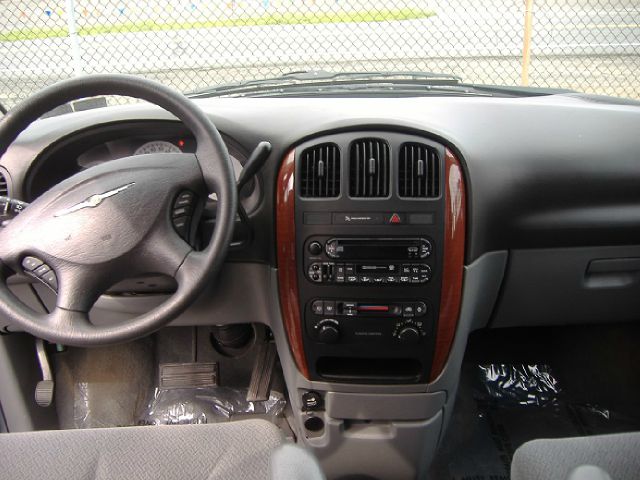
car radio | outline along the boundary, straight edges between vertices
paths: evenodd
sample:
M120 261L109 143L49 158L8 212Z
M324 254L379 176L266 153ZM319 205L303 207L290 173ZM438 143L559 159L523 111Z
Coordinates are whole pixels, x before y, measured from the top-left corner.
M308 252L305 272L308 279L314 283L325 284L394 285L423 284L431 281L432 269L426 260L433 254L433 245L430 239L419 237L409 238L331 238L323 242L318 239L312 239L308 242L306 250ZM411 264L405 260L414 260Z

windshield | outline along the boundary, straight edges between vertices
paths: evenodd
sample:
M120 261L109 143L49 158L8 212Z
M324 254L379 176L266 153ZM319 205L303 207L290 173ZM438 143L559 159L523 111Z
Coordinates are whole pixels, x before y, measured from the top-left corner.
M2 63L0 67L0 104L9 108L37 90L60 79L92 73L128 73L154 78L185 92L205 92L212 87L278 77L291 72L361 73L380 72L427 72L457 78L465 84L557 88L640 99L638 75L640 64L640 10L636 0L425 0L83 0L0 0L0 43ZM409 79L425 85L433 84L433 78ZM377 81L377 85L394 85L393 78ZM329 77L324 84L338 81Z

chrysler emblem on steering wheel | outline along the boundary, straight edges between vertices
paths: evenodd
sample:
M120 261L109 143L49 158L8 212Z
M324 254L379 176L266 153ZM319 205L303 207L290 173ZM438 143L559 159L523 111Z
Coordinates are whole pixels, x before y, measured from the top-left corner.
M57 217L63 216L87 208L94 208L100 205L104 200L113 196L135 185L135 182L133 182L100 194L96 194L91 196L85 200L73 206L58 212L53 216Z

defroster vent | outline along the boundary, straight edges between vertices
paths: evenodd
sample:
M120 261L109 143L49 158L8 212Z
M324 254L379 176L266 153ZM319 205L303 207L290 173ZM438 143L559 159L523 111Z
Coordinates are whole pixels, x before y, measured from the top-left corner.
M362 198L377 197L386 197L389 195L390 161L390 148L386 141L379 139L372 138L370 139L361 139L352 143L350 153L350 196Z
M404 143L401 148L399 158L398 192L400 197L417 198L438 198L440 187L439 183L440 175L440 169L439 158L436 150L426 145L419 143Z
M305 149L300 157L300 171L299 175L300 187L300 193L301 197L318 198L337 197L340 193L340 151L336 144L330 143L326 143Z

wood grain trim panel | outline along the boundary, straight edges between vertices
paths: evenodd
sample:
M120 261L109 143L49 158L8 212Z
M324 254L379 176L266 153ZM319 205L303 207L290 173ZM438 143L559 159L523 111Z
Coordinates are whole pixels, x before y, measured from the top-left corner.
M276 187L276 231L279 293L280 305L283 317L284 326L288 339L291 352L298 369L305 378L309 379L309 372L304 350L302 326L300 315L296 257L295 202L295 150L291 150L285 157L279 170Z
M447 148L445 154L445 207L444 218L445 222L443 256L442 285L439 316L436 337L435 349L430 376L430 381L434 380L440 375L448 359L457 327L461 304L465 246L466 206L466 199L463 170L458 158Z

